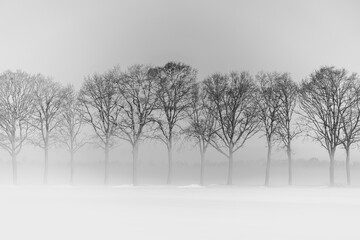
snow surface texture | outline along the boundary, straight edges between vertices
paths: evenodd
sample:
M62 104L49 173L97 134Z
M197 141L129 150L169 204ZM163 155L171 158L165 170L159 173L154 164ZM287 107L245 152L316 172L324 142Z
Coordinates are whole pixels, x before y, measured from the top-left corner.
M194 185L179 187L133 187L129 186L111 187L0 187L0 239L85 239L127 239L185 240L192 239L200 240L262 239L270 240L293 239L360 239L359 221L360 211L360 189L352 188L329 188L325 187L303 188L228 187L208 187L204 188Z

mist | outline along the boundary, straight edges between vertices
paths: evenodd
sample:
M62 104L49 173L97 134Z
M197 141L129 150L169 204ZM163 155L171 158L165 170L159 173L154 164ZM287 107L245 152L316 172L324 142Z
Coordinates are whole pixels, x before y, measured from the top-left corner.
M288 1L284 0L194 0L62 0L15 1L3 0L0 4L0 209L1 239L154 239L158 240L211 239L310 239L360 239L357 217L360 213L360 60L360 2L353 0Z

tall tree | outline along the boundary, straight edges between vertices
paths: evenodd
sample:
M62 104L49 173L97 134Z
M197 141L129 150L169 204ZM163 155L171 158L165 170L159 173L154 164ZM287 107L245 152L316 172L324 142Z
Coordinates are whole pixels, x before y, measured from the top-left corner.
M267 186L269 185L270 176L271 158L272 149L273 145L274 137L276 133L279 128L280 116L279 112L280 104L280 93L276 83L280 77L280 74L276 72L270 73L259 72L256 77L258 82L258 88L259 92L258 97L256 102L258 106L259 112L259 118L261 123L260 128L264 134L266 138L268 151L267 152L267 159L266 166L265 181L264 185Z
M109 169L108 165L109 159L109 149L114 146L116 137L118 133L118 124L123 107L122 102L122 98L116 89L116 80L119 76L119 71L117 67L108 71L103 74L95 74L86 78L80 91L79 96L79 101L84 119L93 129L98 140L99 140L98 145L104 149L105 158L104 171L105 171L104 178L104 183L108 185L108 175Z
M190 92L196 80L197 71L190 66L183 63L169 62L165 66L151 69L150 72L150 76L155 80L157 103L157 108L159 112L159 116L155 119L154 119L157 124L157 129L160 133L157 137L167 146L168 154L168 169L167 184L171 184L172 180L173 163L172 156L174 136L178 133L175 128L179 127L178 123L186 117L186 111L189 107L191 103L191 96Z
M211 141L211 145L217 150L228 158L229 162L227 184L232 185L233 167L233 154L244 145L246 141L257 132L259 123L258 118L258 113L254 95L258 94L257 93L256 85L248 72L233 72L229 74L221 74L217 73L212 75L205 79L204 83L205 85L204 89L209 98L209 101L214 105L214 109L213 113L215 117L218 128L216 132L216 137Z
M214 139L216 130L216 120L214 116L213 111L215 110L214 105L210 103L208 98L203 88L204 87L203 83L198 83L193 86L191 93L191 97L192 101L188 110L188 124L189 126L185 129L184 133L188 136L196 140L196 144L199 146L200 156L200 185L204 185L204 180L205 158L206 153L211 141Z
M56 142L58 138L57 131L60 125L61 119L60 115L64 97L64 91L60 84L56 82L49 78L39 75L36 80L35 87L35 92L34 96L35 100L35 112L33 115L33 127L36 129L34 138L32 140L33 144L40 147L40 148L44 149L45 162L44 165L44 176L43 178L44 184L47 184L48 178L48 153L50 146Z
M123 113L118 123L119 131L119 137L124 140L130 143L132 147L133 161L133 184L137 185L138 181L137 172L139 142L145 138L144 132L146 125L152 122L153 117L152 114L156 106L157 99L154 80L149 75L150 67L142 65L132 65L126 72L122 74L117 83L117 90L118 92L124 100L123 107Z
M292 144L291 146L292 141L300 132L298 127L293 125L293 116L295 108L297 104L298 100L299 89L297 84L292 80L290 74L286 73L282 73L279 77L277 82L276 82L279 93L280 101L280 107L278 112L279 116L279 121L277 133L277 138L282 144L286 151L288 159L288 184L292 186Z
M348 93L345 100L350 102L351 106L345 110L343 115L341 119L342 129L342 144L345 150L346 154L346 166L347 184L350 185L351 183L350 159L350 150L352 145L360 141L360 86L359 79L357 75L353 74L350 80L352 83L352 87Z
M13 177L13 183L17 185L17 156L23 147L23 143L27 140L31 129L30 121L34 110L34 84L35 78L36 77L21 71L11 72L13 71L6 71L0 75L0 146L6 150L10 155L12 159Z
M319 142L327 151L329 155L330 161L329 173L330 177L330 185L334 186L334 158L337 146L342 144L341 132L342 130L342 118L347 110L355 104L357 100L346 98L353 87L353 80L356 75L349 75L345 69L337 69L334 67L322 67L310 75L309 79L304 80L301 84L300 95L300 114L303 120L303 124L304 128L307 128L308 136Z
M60 136L59 141L65 146L67 150L70 154L70 184L73 184L74 172L74 157L76 152L87 143L87 137L82 133L82 129L84 124L84 120L81 114L80 109L80 105L78 99L78 95L73 86L71 84L65 88L65 92L63 101L64 101L63 107L61 111L61 121L59 131Z

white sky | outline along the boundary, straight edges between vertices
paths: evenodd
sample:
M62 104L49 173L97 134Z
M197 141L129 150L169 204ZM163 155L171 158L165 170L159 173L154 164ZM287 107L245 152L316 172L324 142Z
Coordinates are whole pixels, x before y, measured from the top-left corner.
M0 1L0 70L19 68L29 72L40 72L53 77L58 81L65 83L73 83L79 88L84 77L96 71L101 72L117 64L125 68L135 63L163 64L170 60L179 60L191 65L199 70L199 77L202 78L216 71L226 72L232 70L248 70L254 73L260 70L271 71L275 70L291 72L296 80L300 80L320 66L329 64L341 67L345 67L351 71L360 72L359 58L360 54L360 3L356 1L265 1L236 1L186 0L178 1L166 0L82 1L51 1L47 0L27 1Z
M333 65L346 68L350 71L360 73L360 1L319 1L258 0L240 1L188 0L176 1L168 0L80 1L72 0L6 1L2 0L0 4L0 71L21 69L31 73L43 73L62 83L72 83L79 89L85 76L97 72L102 72L118 64L124 69L135 63L162 65L171 60L183 61L199 70L199 80L214 72L227 72L231 70L247 70L254 74L258 71L283 71L290 72L296 81L300 81L315 69L323 65ZM264 140L255 138L253 148L249 147L246 151L250 153L259 146L263 148L265 144ZM320 149L312 147L313 143L309 143L307 150L298 149L297 154L306 153ZM258 158L266 155L265 147L263 153L256 153Z

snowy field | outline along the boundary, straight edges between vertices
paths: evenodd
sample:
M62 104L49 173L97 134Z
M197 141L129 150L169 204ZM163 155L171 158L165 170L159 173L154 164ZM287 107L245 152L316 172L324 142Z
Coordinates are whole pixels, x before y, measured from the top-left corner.
M171 187L134 187L125 185L117 187L68 187L58 186L48 187L36 186L0 187L0 239L107 239L154 239L158 240L219 239L265 239L269 240L294 239L360 239L359 221L360 211L360 189L356 188L301 187L283 188L211 186L204 188L195 185Z

